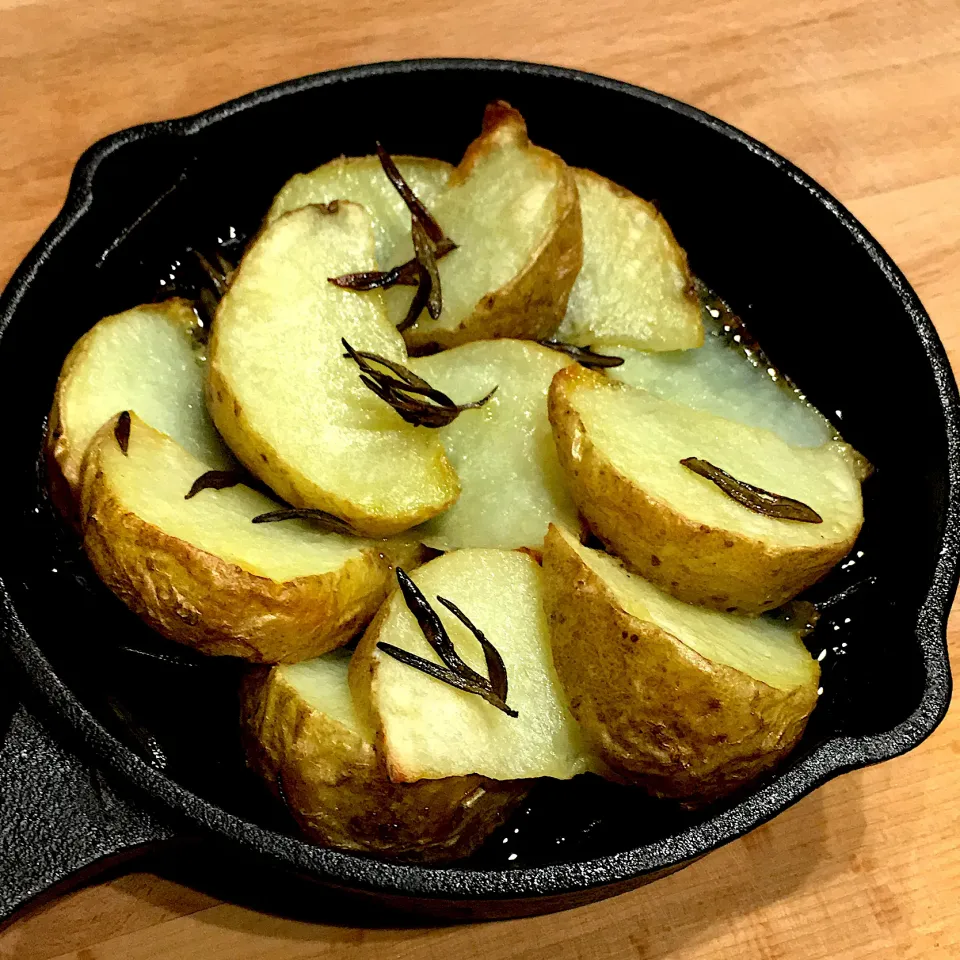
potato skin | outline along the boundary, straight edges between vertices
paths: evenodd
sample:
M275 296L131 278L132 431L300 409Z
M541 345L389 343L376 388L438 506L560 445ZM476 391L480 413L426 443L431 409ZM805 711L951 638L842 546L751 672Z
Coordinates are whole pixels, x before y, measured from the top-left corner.
M478 162L500 142L514 140L522 147L536 152L541 163L547 167L561 166L562 172L555 194L556 214L555 223L519 273L503 286L483 296L471 314L452 330L416 324L402 334L412 354L434 347L445 349L476 340L507 338L540 340L548 338L556 331L565 315L570 292L582 265L583 247L581 212L574 172L555 154L530 143L525 122L519 112L501 100L488 105L484 115L481 135L469 145L460 163L451 176L448 186L453 186L466 180Z
M313 841L340 849L378 854L416 862L437 862L469 856L526 796L530 786L524 781L500 782L473 775L399 785L389 781L372 744L334 720L311 708L276 670L258 669L246 678L241 691L242 734L250 767L263 777L273 792L282 798L301 829Z
M48 489L53 503L69 523L79 532L80 528L79 503L84 449L78 449L68 426L65 401L68 388L76 370L81 366L90 350L94 332L123 314L103 318L75 342L64 361L55 389L54 397L48 420L44 450ZM160 303L144 305L138 308L144 312L152 310L182 325L186 332L197 330L197 316L190 303L180 298L173 298Z
M101 466L100 452L104 443L115 443L113 433L116 420L112 419L96 434L84 462L82 510L83 546L99 578L135 613L160 634L210 655L230 655L261 663L295 662L321 655L347 642L373 616L392 585L392 563L418 565L422 551L418 546L402 544L389 559L373 548L335 572L279 582L252 573L166 533L125 509L116 497Z
M780 606L822 578L853 548L857 531L846 541L811 546L793 547L770 545L744 534L691 521L663 501L650 496L625 476L594 445L572 401L573 392L607 380L602 375L573 364L555 375L548 397L548 411L560 463L566 474L575 503L594 534L614 553L645 578L682 601L732 613L757 615Z
M817 700L817 667L810 684L790 691L779 690L734 669L705 659L656 624L638 619L622 609L612 592L563 540L554 528L544 541L545 607L550 625L555 668L587 742L606 765L612 778L641 786L656 796L699 802L713 800L736 790L785 757L799 740Z

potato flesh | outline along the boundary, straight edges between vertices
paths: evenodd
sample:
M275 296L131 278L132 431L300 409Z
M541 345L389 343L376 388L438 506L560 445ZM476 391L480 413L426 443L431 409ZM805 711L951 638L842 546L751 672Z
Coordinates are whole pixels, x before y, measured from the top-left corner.
M572 526L577 523L577 513L560 467L546 411L546 397L554 373L573 362L565 356L529 341L505 339L468 344L411 362L411 367L435 387L459 402L479 399L496 386L497 391L482 409L465 411L439 433L448 457L461 480L461 497L449 510L416 529L426 546L447 551L467 547L540 548L550 521Z
M311 708L327 717L367 743L373 743L372 732L366 729L354 706L348 683L348 672L352 651L341 648L319 657L294 664L285 664L276 668L283 679Z
M560 340L582 346L616 343L651 351L686 349L699 346L703 339L699 304L689 290L692 280L686 265L686 256L654 206L590 171L575 170L583 227L583 265L571 291L566 314L556 336Z
M484 153L465 180L452 185L437 198L431 211L447 235L458 244L458 248L438 262L444 304L439 320L433 321L425 313L417 325L425 337L435 330L453 330L471 314L484 296L502 287L518 274L553 227L561 166L545 162L539 152L507 138L497 149Z
M704 318L706 336L702 347L684 351L650 352L621 347L614 352L625 359L623 365L607 371L613 379L648 390L659 397L750 426L770 430L794 446L815 447L827 442L837 436L834 427L791 386L759 364L738 345L723 337L718 323L708 313Z
M335 212L309 206L285 215L264 232L247 255L218 312L211 361L229 385L246 421L245 430L253 446L265 445L275 452L293 489L277 491L300 505L331 509L323 495L348 501L361 512L388 519L396 531L446 507L456 495L455 481L435 433L405 424L394 410L362 384L356 364L343 356L342 336L355 347L405 364L407 357L402 338L387 320L379 293L361 295L330 285L328 277L376 267L370 218L360 206L341 202ZM247 466L276 488L276 476L255 457L247 457Z
M811 449L790 446L770 431L753 428L660 399L641 389L611 384L607 389L577 389L573 403L594 444L618 470L648 494L669 504L675 511L694 522L720 529L732 529L771 544L795 547L845 540L862 522L861 486L841 444L827 443ZM802 523L773 519L753 512L724 495L714 484L680 465L680 460L691 456L706 460L740 480L809 505L823 517L822 524Z
M348 561L376 547L376 543L326 532L304 520L252 525L253 516L278 509L278 503L242 484L221 490L204 490L188 501L183 499L195 480L210 468L166 436L133 421L126 457L114 443L103 450L102 470L109 476L111 489L124 508L165 533L257 575L279 582L336 571Z
M559 531L567 543L605 584L625 611L640 620L654 623L708 661L725 665L777 689L787 691L811 682L817 675L816 665L795 629L782 621L765 617L753 618L714 611L685 603L660 590L639 575L627 571L614 556L585 547L569 531Z
M459 654L471 667L486 676L485 663L479 644L464 626L434 600L438 594L452 600L496 646L506 665L509 685L508 702L520 715L513 719L476 696L455 689L375 649L365 650L378 623L373 623L353 660L358 675L372 658L375 676L369 695L372 716L382 735L390 778L405 782L477 773L500 781L547 776L565 780L588 769L577 727L564 702L552 661L547 626L542 606L542 571L533 559L514 551L471 549L451 552L419 568L412 576L440 616ZM389 599L376 638L440 663L397 591ZM358 686L352 673L351 684L357 697Z
M375 257L381 269L388 269L413 257L410 212L383 170L378 156L337 158L309 173L296 175L287 182L277 195L265 219L268 225L284 213L311 204L327 204L335 200L346 200L362 205L371 216L375 240ZM430 209L445 186L453 169L451 165L439 160L415 157L394 157L397 167L418 198Z
M207 413L203 393L205 372L201 357L190 331L197 321L192 309L183 301L175 300L160 304L140 306L100 321L85 337L82 358L72 370L60 400L61 428L78 463L94 434L111 417L127 409L135 412L146 422L170 436L196 457L215 468L228 467L233 461L218 436Z

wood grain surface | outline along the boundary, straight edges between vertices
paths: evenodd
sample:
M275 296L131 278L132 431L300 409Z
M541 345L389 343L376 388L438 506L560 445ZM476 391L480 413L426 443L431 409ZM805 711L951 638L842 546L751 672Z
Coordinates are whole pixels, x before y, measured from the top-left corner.
M401 0L257 0L0 0L0 194L3 198L0 279L4 281L57 212L75 159L92 141L125 125L194 112L268 83L319 70L373 60L436 55L522 58L584 68L654 88L708 110L752 134L795 161L847 204L899 263L925 302L956 364L960 359L960 6L956 0L793 0L678 0L670 4L624 0L542 0L538 3ZM670 878L613 900L543 918L456 927L382 926L374 916L311 924L223 901L210 884L189 880L197 889L145 871L78 890L25 915L0 935L2 960L75 960L366 958L613 960L639 958L787 960L960 957L960 711L954 711L923 746L903 758L834 781L767 826ZM960 651L957 620L950 634L954 655Z

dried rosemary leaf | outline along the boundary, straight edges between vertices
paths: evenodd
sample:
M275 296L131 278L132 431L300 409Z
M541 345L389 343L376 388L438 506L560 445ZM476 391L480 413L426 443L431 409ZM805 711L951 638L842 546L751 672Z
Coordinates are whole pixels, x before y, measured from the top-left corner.
M195 480L188 493L184 497L185 501L191 499L204 490L209 489L220 490L248 482L249 478L240 472L232 470L209 470Z
M389 153L377 141L376 146L378 158L385 173L407 206L414 220L420 224L430 241L434 244L440 244L445 238L443 230L406 182Z
M286 508L261 514L252 518L251 522L256 524L292 520L309 520L330 531L345 535L353 535L354 531L347 522L325 511L312 508Z
M129 441L131 426L131 416L129 411L123 411L118 417L114 430L114 435L120 449L124 456L128 456Z
M726 496L754 512L771 518L810 523L823 523L822 517L810 507L802 502L785 496L770 492L740 480L710 462L694 457L680 460L681 465L714 483Z
M491 691L472 683L450 670L384 641L377 643L377 649L397 660L418 670L459 690L479 696L486 701L514 719L520 714L508 706Z
M624 359L617 356L596 353L591 347L582 347L552 339L538 341L541 345L565 354L576 360L583 366L596 369L617 367L624 363Z
M438 601L448 608L471 631L481 644L490 676L485 678L467 665L457 653L454 645L436 612L416 585L403 569L398 568L396 574L402 595L409 610L415 617L426 640L444 663L445 668L388 644L378 643L378 647L393 657L457 688L478 695L512 717L519 715L506 705L507 679L506 668L501 656L493 645L453 602L438 596Z
M435 428L446 426L465 410L480 408L496 393L496 386L484 397L477 401L459 404L405 367L377 354L357 351L343 338L342 343L346 351L345 357L353 360L361 370L361 382L375 394L389 404L405 421L414 425ZM376 365L384 366L389 373L378 369Z
M328 278L328 282L345 289L363 292L375 289L387 289L397 285L416 286L420 281L420 272L418 259L414 258L387 271L366 271ZM434 258L438 261L457 248L457 244L445 237L433 250Z
M505 663L496 648L476 626L465 615L455 603L443 597L437 595L436 599L458 618L473 634L480 644L484 654L487 671L492 692L505 703L508 693L508 681Z
M396 329L401 333L413 326L417 321L425 308L429 306L432 289L432 281L430 271L421 260L417 259L414 262L417 273L417 289L411 301L406 314L402 321L396 325Z
M417 262L425 273L429 282L426 307L431 318L436 319L440 316L442 305L441 282L433 247L427 235L419 221L413 219L412 226L412 238ZM425 285L421 274L421 288Z

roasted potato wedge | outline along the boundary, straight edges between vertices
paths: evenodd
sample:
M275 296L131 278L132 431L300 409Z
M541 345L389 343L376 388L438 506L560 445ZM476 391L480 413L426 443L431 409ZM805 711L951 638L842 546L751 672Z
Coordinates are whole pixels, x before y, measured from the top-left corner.
M589 746L616 779L640 785L654 795L696 802L708 801L733 791L782 759L797 744L818 698L819 667L801 640L801 624L720 613L680 602L626 569L613 556L584 547L570 534L552 526L545 542L543 564L545 608L550 626L554 662L563 687Z
M772 433L669 402L576 365L558 372L550 388L549 415L560 460L581 513L599 538L639 573L680 599L730 612L757 614L781 605L826 574L853 547L863 519L858 470L844 444L828 443L815 448L792 447ZM744 482L802 502L821 515L823 523L805 523L759 515L727 497L715 484L685 468L679 461L692 457L706 460Z
M125 604L161 634L208 654L236 656L258 662L295 661L317 656L349 640L375 613L393 581L392 562L417 565L421 550L415 540L372 541L326 532L306 521L252 524L252 517L278 509L277 503L244 485L205 490L186 501L191 486L210 466L132 414L125 453L116 436L119 418L110 419L93 438L84 464L82 507L84 547L98 575Z
M448 237L458 244L458 248L438 262L444 303L439 319L433 320L425 314L403 334L412 351L432 346L450 347L474 340L502 338L543 339L556 331L566 311L567 299L582 262L582 235L577 191L572 172L557 155L530 143L525 122L518 112L500 101L486 107L482 133L470 146L431 210Z
M540 548L550 521L573 527L578 516L558 461L546 409L546 397L554 373L573 362L568 357L530 341L506 340L475 342L411 362L411 368L436 388L450 395L480 397L496 386L496 392L482 409L465 411L439 432L444 448L462 483L461 497L453 507L416 529L426 546L446 551L465 547Z
M140 306L101 320L74 344L62 367L48 423L46 447L50 488L55 502L67 518L76 523L82 459L93 436L108 419L124 410L135 410L141 418L173 438L187 450L215 468L225 468L234 463L207 415L203 401L204 365L197 338L198 322L196 313L185 300L173 299L160 303Z
M700 305L687 264L687 257L656 207L609 180L588 170L576 169L575 176L580 202L583 231L583 264L570 295L566 312L556 338L579 346L619 344L650 351L678 350L701 346L703 339Z
M434 431L416 429L362 384L357 366L344 355L341 337L356 347L404 364L408 358L401 337L389 323L378 291L360 295L329 284L328 277L376 267L370 216L356 203L335 202L327 206L308 206L283 215L262 231L245 256L218 309L211 337L207 402L216 425L236 455L255 474L292 505L322 509L348 521L360 535L385 536L405 530L448 508L459 496L458 480Z
M475 774L503 781L544 777L567 779L588 769L591 763L582 748L579 731L562 696L552 663L546 622L542 608L542 570L532 558L518 551L469 549L443 555L419 568L411 577L438 614L460 656L473 669L487 676L482 648L466 627L435 599L439 595L455 603L498 650L506 667L508 686L507 704L519 713L513 718L479 697L454 688L382 652L377 643L386 642L435 663L440 662L398 590L389 597L362 638L351 661L350 684L357 709L375 732L391 780L401 783Z
M423 862L457 859L471 854L525 796L529 786L522 782L501 782L471 775L399 785L390 781L376 753L373 737L354 709L348 686L349 652L337 651L303 663L255 670L245 679L241 696L243 737L250 766L265 779L309 838L327 846Z

